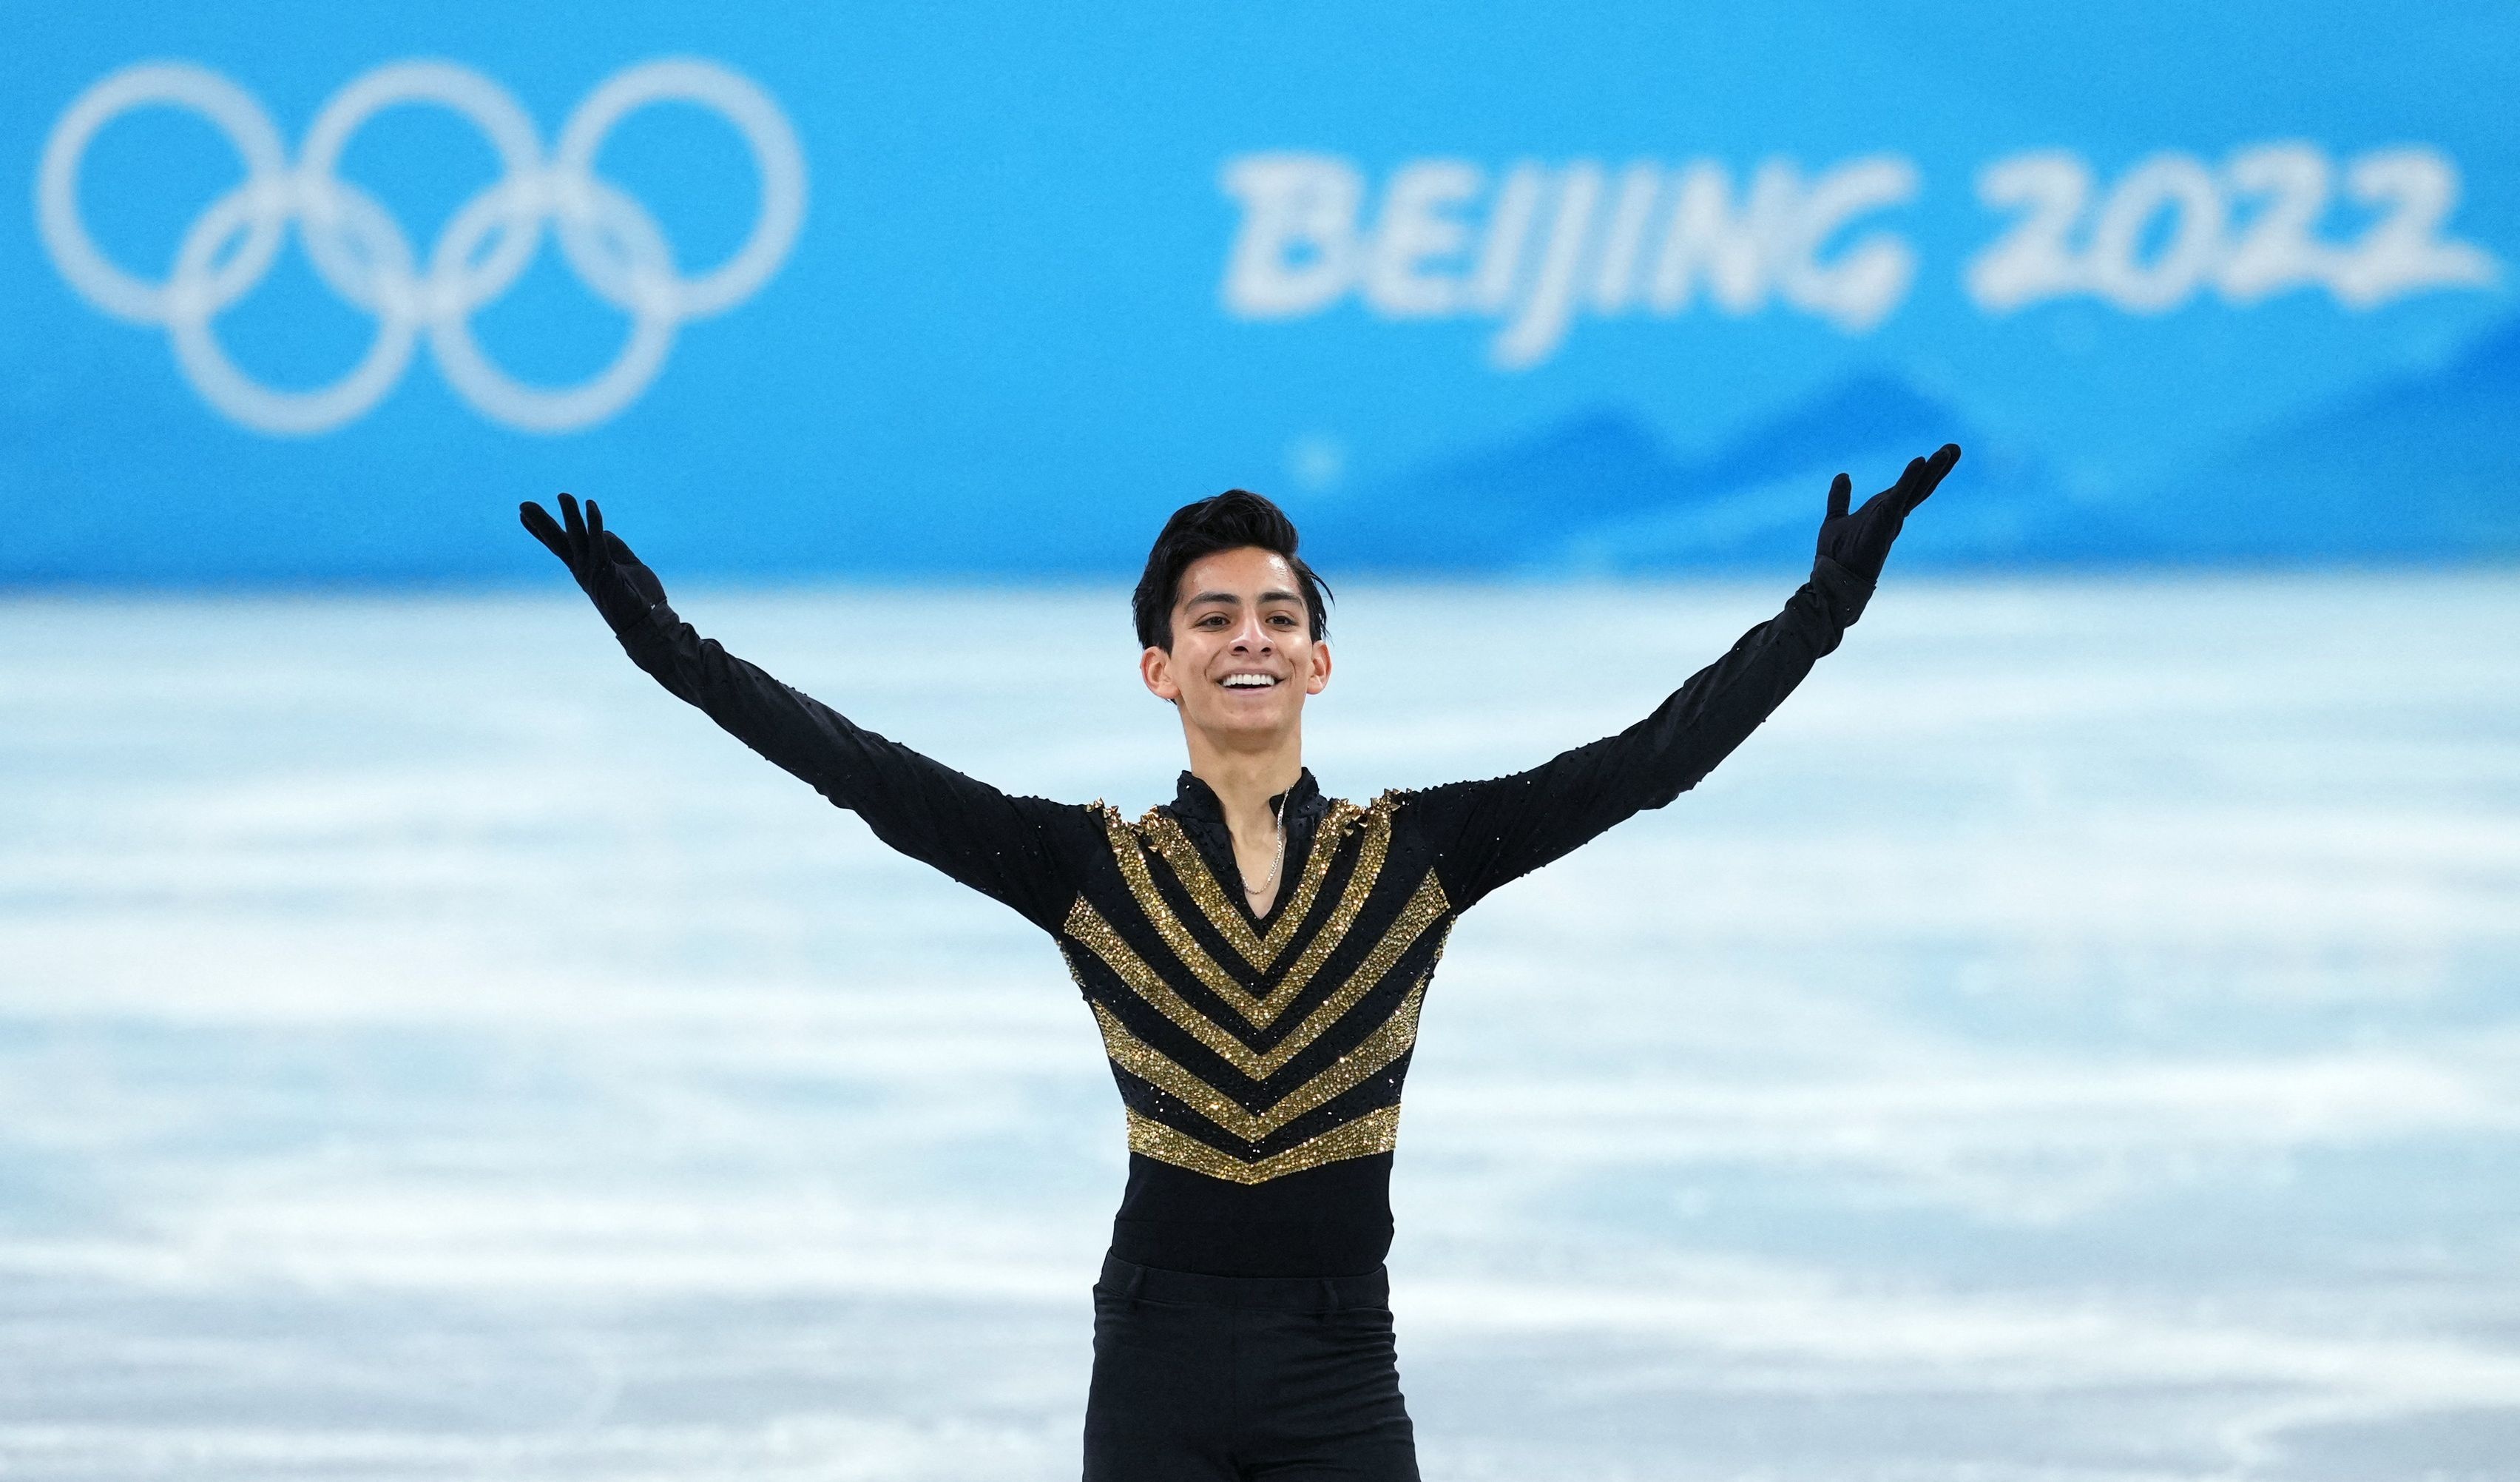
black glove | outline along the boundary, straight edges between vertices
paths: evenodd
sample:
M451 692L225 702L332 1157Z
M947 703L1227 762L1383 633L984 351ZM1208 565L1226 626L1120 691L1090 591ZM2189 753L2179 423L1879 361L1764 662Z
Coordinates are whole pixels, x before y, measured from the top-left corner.
M1843 472L1836 477L1827 494L1826 516L1819 532L1818 553L1868 581L1876 580L1907 515L1928 497L1960 456L1960 447L1949 442L1929 457L1913 458L1893 486L1872 496L1850 515L1851 478Z
M577 501L566 492L558 495L566 528L535 501L523 501L518 510L523 527L563 562L617 636L652 622L652 612L665 604L665 592L656 575L637 558L625 541L604 528L599 506L592 498L585 502L583 519Z

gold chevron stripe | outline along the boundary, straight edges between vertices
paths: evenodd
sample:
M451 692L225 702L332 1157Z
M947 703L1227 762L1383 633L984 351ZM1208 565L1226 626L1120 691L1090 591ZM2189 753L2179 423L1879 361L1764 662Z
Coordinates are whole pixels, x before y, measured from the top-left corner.
M1112 927L1080 896L1062 926L1064 936L1084 946L1113 971L1130 990L1209 1049L1254 1079L1261 1079L1260 1057L1240 1041L1191 1005L1144 962ZM1070 961L1071 972L1090 1001L1093 994Z
M1150 968L1081 896L1063 925L1065 935L1095 952L1134 994L1254 1082L1267 1079L1323 1035L1382 980L1423 932L1449 910L1449 903L1432 869L1376 944L1337 992L1318 1005L1286 1039L1265 1053L1256 1051L1188 1003Z
M1345 1016L1364 996L1379 985L1399 959L1425 930L1443 916L1449 904L1432 869L1375 946L1336 992L1315 1007L1282 1042L1259 1058L1263 1076L1273 1074ZM1440 958L1443 944L1439 943L1435 954ZM1434 964L1428 963L1429 977Z
M1255 1161L1240 1160L1131 1110L1126 1113L1130 1149L1167 1164L1236 1183L1254 1184L1333 1162L1392 1151L1395 1147L1400 1106L1396 1103L1368 1114L1290 1148Z
M1108 843L1123 877L1146 918L1172 952L1208 988L1256 1027L1264 1026L1263 1000L1224 971L1192 937L1157 890L1138 840L1116 810L1104 808L1103 819ZM1329 826L1327 818L1322 826L1326 833Z
M1233 903L1176 820L1150 809L1139 826L1164 857L1174 874L1217 930L1251 965L1266 971L1290 943L1308 912L1345 833L1362 810L1344 800L1337 800L1319 825L1300 882L1265 937L1255 933L1247 916ZM1388 813L1388 808L1378 799L1374 810Z
M1390 808L1378 806L1370 811L1370 819L1355 866L1336 905L1278 985L1261 1002L1262 1017L1255 1022L1263 1026L1273 1022L1304 990L1327 959L1345 939L1377 881L1387 856L1392 821ZM1434 885L1436 915L1443 910L1442 893L1431 872L1404 909L1400 920L1407 921L1420 909L1429 885ZM1407 932L1411 941L1425 927L1422 919ZM1348 1003L1354 996L1341 991ZM1354 988L1357 980L1352 976L1349 987Z
M1253 1113L1134 1036L1100 1002L1093 1005L1110 1059L1129 1073L1172 1094L1230 1135L1246 1141L1258 1142L1302 1115L1320 1107L1388 1067L1414 1043L1426 980L1421 978L1392 1014L1373 1033L1335 1062L1260 1113Z
M1105 827L1119 868L1149 924L1200 981L1242 1015L1254 1028L1266 1028L1305 990L1320 967L1343 941L1372 890L1387 856L1391 827L1391 809L1383 804L1362 810L1341 800L1321 825L1314 857L1322 857L1318 840L1345 834L1360 815L1368 822L1356 863L1337 903L1281 983L1262 996L1255 996L1217 966L1185 927L1155 886L1135 837L1113 812L1105 812ZM1301 899L1290 901L1278 926L1289 927L1307 903ZM1214 890L1213 875L1201 873L1196 878ZM1192 848L1175 826L1174 835L1183 849ZM1192 849L1192 868L1205 871Z

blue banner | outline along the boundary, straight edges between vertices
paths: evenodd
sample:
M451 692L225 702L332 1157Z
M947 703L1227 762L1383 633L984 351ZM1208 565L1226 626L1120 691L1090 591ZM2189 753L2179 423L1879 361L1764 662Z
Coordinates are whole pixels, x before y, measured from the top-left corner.
M1958 440L1969 455L1902 549L1912 566L2503 559L2520 554L2520 135L2506 119L2520 18L2509 6L1779 5L1096 7L340 6L272 4L19 7L0 75L0 145L23 189L0 213L0 580L182 582L504 579L548 562L513 524L518 498L592 494L667 576L1008 575L1125 571L1174 505L1236 485L1279 496L1331 571L1618 573L1787 563L1806 550L1830 473L1880 487L1909 454Z

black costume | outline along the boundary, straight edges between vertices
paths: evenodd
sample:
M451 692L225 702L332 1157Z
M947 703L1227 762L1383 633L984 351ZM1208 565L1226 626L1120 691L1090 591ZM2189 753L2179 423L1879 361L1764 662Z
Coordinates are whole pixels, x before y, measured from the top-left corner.
M1416 1482L1414 1428L1399 1388L1387 1278L1381 1268L1350 1277L1227 1277L1147 1268L1112 1255L1094 1288L1095 1359L1084 1433L1085 1482L1240 1482L1252 1476L1289 1482Z
M1393 1367L1381 1264L1392 1236L1388 1182L1403 1083L1424 995L1453 919L1492 891L1692 786L1759 725L1861 614L1899 523L1958 457L1950 446L1850 517L1844 475L1832 488L1814 576L1784 605L1629 729L1507 777L1382 793L1364 806L1322 796L1307 769L1282 800L1288 878L1268 915L1251 914L1218 800L1187 771L1172 802L1130 821L1112 808L1010 796L863 727L700 637L668 607L653 574L563 495L568 533L529 505L525 524L571 566L638 666L765 757L862 817L880 840L1015 909L1055 938L1100 1028L1127 1112L1131 1170L1097 1300L1097 1367L1086 1429L1088 1479L1273 1476L1415 1478L1414 1452Z
M1776 618L1759 625L1633 727L1507 777L1382 794L1364 806L1322 797L1307 769L1283 799L1288 881L1266 918L1249 914L1224 816L1207 786L1184 771L1174 802L1130 821L1110 807L1010 796L869 730L699 636L660 601L617 634L637 665L763 756L861 816L882 842L1007 904L1055 937L1100 1027L1127 1111L1132 1170L1114 1228L1113 1253L1145 1267L1224 1275L1347 1275L1372 1271L1391 1243L1388 1181L1404 1077L1423 996L1453 918L1502 884L1558 857L1640 810L1663 806L1700 779L1775 709L1862 610L1870 584L1826 560Z

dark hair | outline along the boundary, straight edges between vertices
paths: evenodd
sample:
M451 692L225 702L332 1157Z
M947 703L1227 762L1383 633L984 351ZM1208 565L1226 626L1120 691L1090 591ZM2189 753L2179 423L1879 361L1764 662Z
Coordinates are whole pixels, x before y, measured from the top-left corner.
M1328 587L1296 553L1299 535L1292 522L1275 503L1260 494L1238 488L1181 507L1168 519L1154 542L1131 604L1141 646L1171 650L1172 614L1182 574L1196 561L1216 552L1256 546L1284 557L1293 571L1308 613L1311 637L1317 641L1326 636Z

